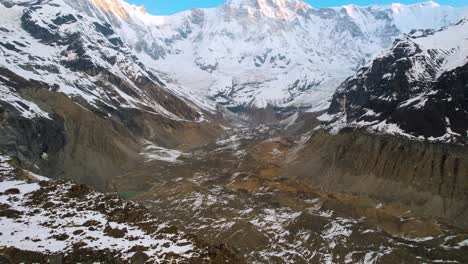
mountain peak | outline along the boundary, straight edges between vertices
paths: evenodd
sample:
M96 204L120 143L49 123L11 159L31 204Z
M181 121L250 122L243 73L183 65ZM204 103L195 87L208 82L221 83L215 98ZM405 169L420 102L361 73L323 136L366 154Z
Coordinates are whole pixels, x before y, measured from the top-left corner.
M230 6L235 6L239 7L244 6L254 6L256 5L267 4L280 6L284 5L289 2L298 2L295 0L229 0L225 3Z
M399 13L402 8L408 7L425 8L429 7L430 8L436 8L441 7L441 5L433 1L426 1L428 2L423 2L407 5L406 5L399 3L393 3L390 5L392 10L396 13Z
M440 4L436 3L438 2L432 1L426 1L428 2L424 2L420 3L421 6L425 6L436 7L440 7Z
M224 4L228 9L241 10L247 10L250 15L259 15L265 17L280 19L288 19L296 13L300 13L312 9L312 7L306 3L302 1L298 0L229 0Z
M126 19L130 16L130 12L135 13L139 13L146 14L147 12L145 7L143 6L139 6L128 4L127 2L120 0L91 0L96 6L102 10L104 10L113 13L118 16L124 19Z

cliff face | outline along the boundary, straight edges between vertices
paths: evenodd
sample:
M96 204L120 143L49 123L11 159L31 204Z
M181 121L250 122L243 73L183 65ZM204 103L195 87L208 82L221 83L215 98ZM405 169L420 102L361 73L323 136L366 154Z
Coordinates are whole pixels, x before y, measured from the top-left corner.
M455 143L462 144L466 143L468 127L468 64L467 57L468 53L466 35L468 28L468 20L463 20L455 25L436 31L417 31L397 39L392 47L370 62L342 84L335 93L327 115L322 118L326 121L331 121L326 125L334 131L344 127L365 128L376 133L392 134L414 139L427 140L435 142Z
M419 142L388 136L370 134L364 131L358 131L345 130L336 135L331 135L323 131L314 132L308 142L296 152L288 170L290 174L311 184L334 191L338 190L368 195L389 201L400 203L421 214L444 218L458 225L467 227L468 211L468 149L464 146Z
M468 24L466 19L437 31L431 30L414 31L395 40L393 46L372 60L339 86L326 113L317 119L323 121L322 130L316 130L308 142L295 158L292 173L314 184L334 190L343 190L371 195L401 203L420 213L443 218L462 226L467 226L468 212L468 152L466 135L468 128L467 102L468 88L467 34Z
M65 95L50 90L47 84L26 80L4 69L1 76L8 76L9 80L19 87L18 95L51 114L30 118L24 116L15 108L4 102L0 102L1 109L0 126L0 143L5 154L18 157L22 167L34 171L43 173L55 178L65 178L88 184L103 190L108 188L108 182L113 177L119 175L145 161L141 153L144 146L143 142L152 142L158 145L171 148L182 146L188 147L202 144L216 137L222 131L216 122L184 122L137 110L116 111L112 110L110 116L97 109L89 110Z
M104 11L102 17L116 26L117 33L149 66L163 73L169 83L180 84L194 92L209 96L217 102L228 107L254 107L263 108L273 105L279 108L302 107L324 110L328 105L328 101L337 86L368 60L390 46L394 38L413 29L438 28L454 23L467 14L468 9L443 6L430 2L407 5L377 5L362 7L350 5L340 7L315 9L302 1L260 1L244 0L228 1L217 7L206 9L195 9L168 16L154 16L141 12L139 8L118 0L66 0L74 6L85 6L84 10L93 13L95 6Z
M221 131L211 108L200 105L196 98L170 89L138 60L116 34L112 25L72 7L60 0L17 3L8 1L0 1L0 12L6 15L1 17L0 67L0 144L3 154L18 157L22 167L57 178L68 178L92 185L100 189L106 189L110 178L123 173L143 161L142 150L147 142L163 147L175 149L182 145L186 148L202 144L217 136Z

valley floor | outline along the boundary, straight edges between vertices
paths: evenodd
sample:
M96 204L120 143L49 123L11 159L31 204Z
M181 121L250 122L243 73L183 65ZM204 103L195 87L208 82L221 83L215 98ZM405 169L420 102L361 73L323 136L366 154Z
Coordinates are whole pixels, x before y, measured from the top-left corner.
M144 205L161 221L173 224L182 230L210 241L225 242L237 249L251 263L468 263L468 233L431 218L421 217L409 210L398 205L375 200L368 197L345 193L332 192L311 186L301 180L283 176L289 162L307 140L307 134L299 138L286 136L280 128L263 126L252 128L241 126L227 130L223 137L216 142L177 156L172 152L166 155L172 159L148 159L135 170L119 177L113 183L113 188L121 194Z

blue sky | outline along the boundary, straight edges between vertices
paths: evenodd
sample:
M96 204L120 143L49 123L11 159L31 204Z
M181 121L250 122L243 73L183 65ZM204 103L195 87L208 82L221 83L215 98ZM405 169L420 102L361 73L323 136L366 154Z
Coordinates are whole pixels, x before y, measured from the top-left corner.
M193 8L200 8L213 7L222 4L226 0L125 0L131 3L138 5L145 5L149 13L157 15L166 15L175 13ZM386 4L394 2L398 2L406 4L414 3L423 1L407 0L389 0L391 1L383 0L313 0L304 0L316 8L324 7L337 6L348 4L364 5L377 4ZM468 0L438 0L437 3L445 5L458 6L468 6Z

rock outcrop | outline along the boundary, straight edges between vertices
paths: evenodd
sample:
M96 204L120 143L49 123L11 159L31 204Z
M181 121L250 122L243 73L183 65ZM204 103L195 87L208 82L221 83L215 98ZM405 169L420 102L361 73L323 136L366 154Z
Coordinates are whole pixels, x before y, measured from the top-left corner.
M344 130L336 135L332 135L324 131L316 131L299 151L295 153L292 161L285 171L287 175L303 180L312 186L333 191L342 191L366 195L391 202L401 203L419 214L442 218L449 222L466 228L468 216L468 149L464 146L437 144L426 142L419 142L383 135L374 135L364 131Z

